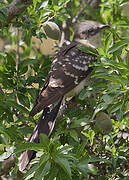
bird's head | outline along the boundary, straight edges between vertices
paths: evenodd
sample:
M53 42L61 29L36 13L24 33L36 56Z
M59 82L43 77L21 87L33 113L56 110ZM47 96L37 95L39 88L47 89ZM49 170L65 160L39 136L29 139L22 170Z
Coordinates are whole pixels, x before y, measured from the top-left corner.
M98 23L94 21L90 21L86 20L88 21L84 21L80 23L76 26L76 30L73 38L73 41L77 42L84 45L92 47L96 49L96 48L101 47L101 40L102 30L106 28L110 28L110 26L108 25L103 25Z

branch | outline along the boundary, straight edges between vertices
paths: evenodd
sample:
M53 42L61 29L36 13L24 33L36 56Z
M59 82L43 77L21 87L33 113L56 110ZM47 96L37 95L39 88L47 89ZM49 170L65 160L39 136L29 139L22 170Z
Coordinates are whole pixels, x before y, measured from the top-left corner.
M15 156L13 155L12 154L9 158L2 163L2 167L0 171L0 176L7 174L10 169L14 166L15 160Z
M14 0L9 6L5 7L5 11L3 8L3 12L4 10L7 14L6 17L7 15L7 19L6 23L4 23L0 21L0 27L7 26L9 25L7 24L12 22L11 21L16 17L17 17L22 14L23 11L24 13L24 9L25 11L27 7L32 4L33 1L31 0Z
M129 115L129 110L125 112L123 116L124 118Z
M125 117L129 115L129 110L128 110L123 114L123 118L127 118ZM115 114L114 113L111 117L112 119L117 120L117 118Z

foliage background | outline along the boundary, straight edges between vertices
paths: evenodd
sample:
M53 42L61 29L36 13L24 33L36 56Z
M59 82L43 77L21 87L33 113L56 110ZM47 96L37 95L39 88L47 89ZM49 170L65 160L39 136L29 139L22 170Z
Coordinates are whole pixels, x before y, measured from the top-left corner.
M33 0L32 5L28 6L22 14L20 14L9 23L7 21L6 7L13 1L10 0L0 1L0 22L1 27L0 32L0 36L4 43L0 52L0 154L1 178L23 179L52 180L68 179L81 180L92 179L101 180L112 179L116 180L121 179L125 180L129 178L128 170L129 152L128 145L129 137L128 133L129 121L129 41L128 35L129 19L128 15L123 9L128 6L129 0L103 0L99 2L99 6L92 1L80 0L56 0L50 1ZM28 116L40 89L43 85L46 76L49 71L51 64L52 55L46 55L41 52L41 48L34 43L33 36L42 42L46 36L41 30L41 24L50 20L58 25L65 36L64 40L72 40L74 29L72 25L84 19L92 20L111 25L111 29L104 32L102 40L102 48L99 48L100 55L97 62L92 66L94 66L90 81L86 83L86 88L82 90L79 96L70 103L66 111L58 120L50 139L44 135L41 135L40 145L25 143L24 137L29 137L40 115L36 115L33 119ZM22 150L31 149L37 150L37 156L32 162L32 168L23 174L18 172L18 158ZM105 135L102 131L98 131L92 122L95 118L96 112L103 111L109 115L113 123L113 130L109 133ZM16 154L15 162L9 170L3 173L3 164L12 154Z

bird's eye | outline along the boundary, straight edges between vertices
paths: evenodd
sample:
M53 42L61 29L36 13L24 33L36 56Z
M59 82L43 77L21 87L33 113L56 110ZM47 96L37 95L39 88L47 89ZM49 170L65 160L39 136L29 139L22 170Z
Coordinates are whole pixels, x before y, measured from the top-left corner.
M97 32L93 29L89 29L91 30L88 30L88 34L93 35Z
M89 35L93 35L97 33L97 30L93 29L89 29L88 31L84 31L81 33L86 35L86 33L89 37Z
M90 29L89 31L88 29L88 34L93 36L98 33L99 30L97 29Z
M87 31L89 32L87 33L91 33L95 31L96 30L91 29Z
M87 34L87 32L85 31L83 31L82 34Z

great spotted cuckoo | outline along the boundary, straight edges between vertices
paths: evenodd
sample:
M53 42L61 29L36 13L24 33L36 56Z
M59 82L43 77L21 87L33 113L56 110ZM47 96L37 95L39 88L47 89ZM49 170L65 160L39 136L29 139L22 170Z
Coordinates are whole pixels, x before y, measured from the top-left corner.
M53 58L51 69L45 81L43 88L40 93L33 108L30 113L30 116L33 116L43 110L43 112L38 123L33 132L28 142L34 142L39 143L39 137L40 133L44 133L49 136L54 126L55 120L57 116L62 100L68 93L72 91L73 95L79 92L83 87L84 89L85 81L86 77L92 72L92 68L88 65L96 61L96 56L92 54L83 52L77 48L77 45L89 46L95 49L100 45L101 39L101 30L110 26L106 25L102 25L92 21L84 21L76 26L76 30L74 35L73 40L70 44L59 49ZM22 172L33 157L35 152L30 150L27 150L22 153L20 157L19 164L19 168Z

